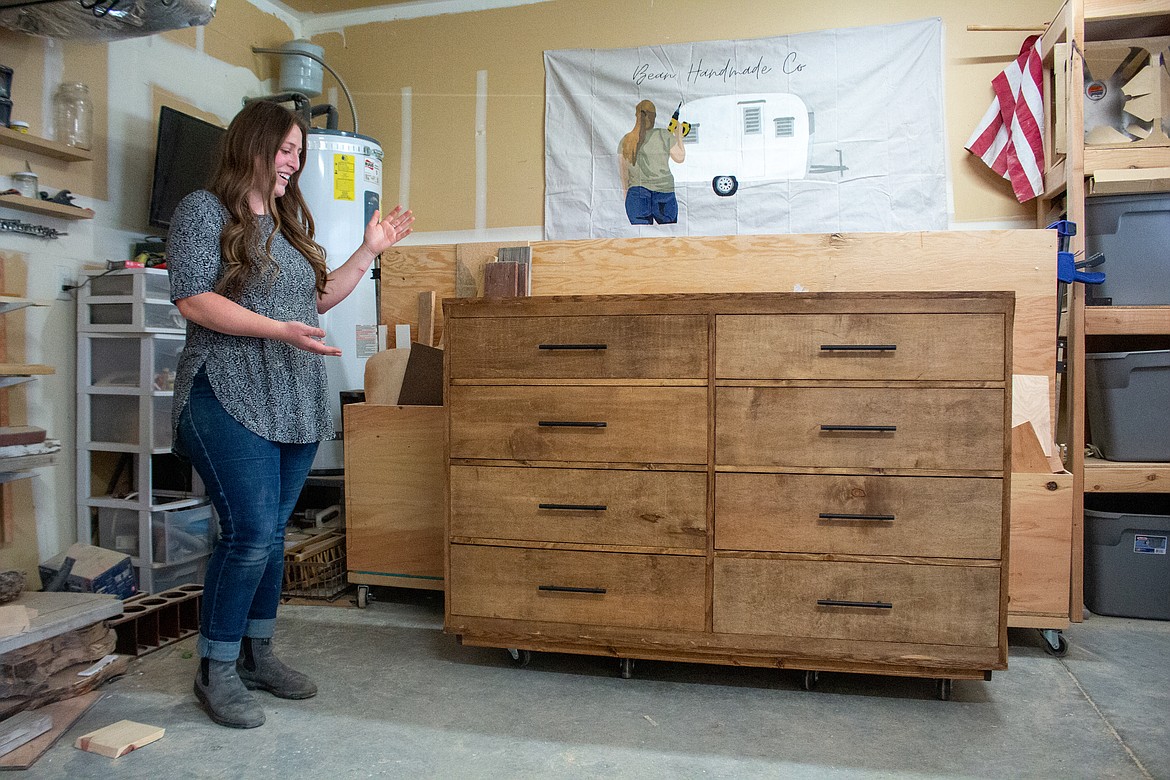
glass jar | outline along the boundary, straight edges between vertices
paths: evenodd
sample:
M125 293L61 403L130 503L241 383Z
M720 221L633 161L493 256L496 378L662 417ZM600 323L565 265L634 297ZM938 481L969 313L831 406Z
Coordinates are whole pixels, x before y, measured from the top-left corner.
M93 128L93 110L87 85L80 83L63 83L59 87L53 97L56 134L56 140L66 145L87 150L91 148Z

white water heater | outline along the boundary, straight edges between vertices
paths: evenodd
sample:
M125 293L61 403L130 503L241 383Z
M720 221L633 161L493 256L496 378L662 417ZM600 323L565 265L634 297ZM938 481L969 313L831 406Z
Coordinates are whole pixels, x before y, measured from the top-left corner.
M314 220L316 231L315 240L325 248L328 268L331 272L345 262L362 243L365 227L374 211L381 208L383 152L379 142L359 134L337 130L311 128L306 143L306 160L299 179L300 188ZM376 346L365 339L359 345L358 328L375 328L378 321L376 285L371 268L348 297L321 317L321 326L326 332L325 342L342 350L342 357L326 357L329 401L336 429L334 440L321 443L312 471L319 474L341 473L343 468L341 392L363 389L366 360Z

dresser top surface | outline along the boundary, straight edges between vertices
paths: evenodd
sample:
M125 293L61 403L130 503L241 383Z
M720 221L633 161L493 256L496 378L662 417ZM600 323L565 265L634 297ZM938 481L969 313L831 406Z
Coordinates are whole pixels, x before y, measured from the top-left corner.
M453 298L443 300L444 318L577 315L672 314L772 314L839 313L1010 313L1014 310L1015 292L990 290L986 291L957 291L805 292L593 295L542 296L505 298Z

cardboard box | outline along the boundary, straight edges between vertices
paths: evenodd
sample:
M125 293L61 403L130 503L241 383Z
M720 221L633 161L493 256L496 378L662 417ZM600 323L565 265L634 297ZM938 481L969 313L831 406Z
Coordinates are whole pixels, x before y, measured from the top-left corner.
M63 590L69 592L86 592L110 594L125 599L137 593L136 580L129 556L115 551L85 544L74 544L65 552L39 565L39 572L43 588L60 570L66 557L73 558L75 562Z

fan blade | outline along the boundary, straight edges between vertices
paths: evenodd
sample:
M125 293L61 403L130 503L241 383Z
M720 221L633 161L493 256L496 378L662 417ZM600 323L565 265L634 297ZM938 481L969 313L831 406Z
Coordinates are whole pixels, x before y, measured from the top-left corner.
M1133 139L1114 128L1109 126L1101 126L1095 128L1086 134L1085 143L1092 146L1101 145L1127 143L1131 142Z
M1145 94L1135 97L1131 97L1125 104L1125 112L1145 122L1151 122L1159 115L1159 104L1158 95L1154 94Z
M1132 78L1124 84L1122 88L1125 94L1132 97L1137 96L1147 95L1153 92L1155 87L1155 71L1153 67L1147 64Z

